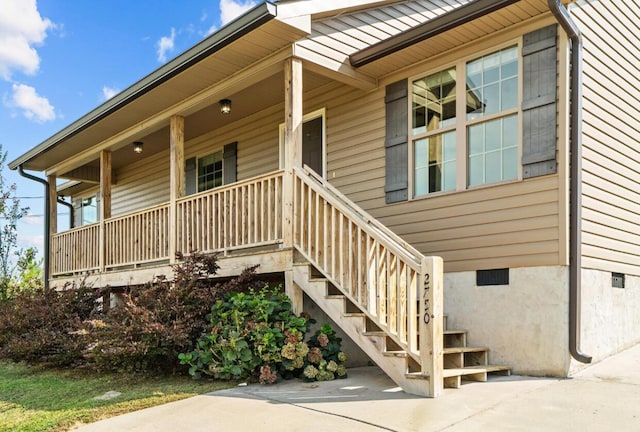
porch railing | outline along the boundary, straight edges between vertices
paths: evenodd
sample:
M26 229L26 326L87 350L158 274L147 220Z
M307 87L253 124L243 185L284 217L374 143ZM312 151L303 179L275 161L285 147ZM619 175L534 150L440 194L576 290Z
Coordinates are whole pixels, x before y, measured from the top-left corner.
M278 171L180 199L177 203L176 244L177 250L186 253L196 250L202 252L226 252L242 248L257 247L282 242L282 191L283 171Z
M104 222L104 233L105 267L110 268L118 266L142 264L169 259L169 204L163 204L145 210L109 219Z
M99 243L100 224L91 224L56 234L51 237L50 250L50 255L51 275L57 275L76 272L81 272L97 270L100 268Z
M176 200L176 220L173 224L170 218L171 203L167 203L109 219L103 222L77 228L53 235L51 239L51 275L56 276L68 274L96 271L170 260L175 251L170 250L170 235L176 235L176 251L187 253L192 251L225 253L244 248L252 248L280 243L283 237L282 206L282 191L283 171L271 173Z

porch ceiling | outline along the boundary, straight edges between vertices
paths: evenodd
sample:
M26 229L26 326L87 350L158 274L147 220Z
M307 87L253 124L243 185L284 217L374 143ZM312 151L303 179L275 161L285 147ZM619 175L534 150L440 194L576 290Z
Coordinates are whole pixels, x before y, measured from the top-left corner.
M218 98L209 101L209 105L190 114L185 116L185 142L251 115L270 107L284 102L284 75L281 71L236 92L222 96L232 100L232 112L226 115L221 114L218 105ZM112 155L112 167L114 171L133 162L153 156L160 152L169 152L169 139L170 135L169 126L165 125L153 131L145 130L146 134L140 134L138 139L144 143L143 153L138 155L134 153L132 143L127 141L125 145L113 150ZM99 175L100 164L99 155L95 155L91 160L84 164L58 174L59 178L78 180L80 183L74 182L67 187L59 190L60 195L69 195L78 193L97 184L93 179ZM331 82L327 77L305 70L303 80L306 91L311 91ZM284 122L284 110L282 120Z
M232 23L132 86L56 134L29 152L9 164L12 169L22 164L26 170L44 171L89 149L133 127L140 128L139 135L126 137L110 146L109 150L115 151L144 136L151 136L165 125L155 126L155 131L145 127L143 122L201 92L220 84L254 64L290 46L293 42L307 33L275 19L275 12L263 4L241 18L246 22ZM198 111L214 111L212 106L220 99L235 96L221 92L205 103L195 104L189 107L189 111L178 113L182 115L188 115ZM256 89L256 77L249 74L244 82L237 82L236 86ZM239 100L233 106L239 116L242 111L242 105ZM149 143L145 142L145 151L152 150L154 143L152 138ZM86 161L68 169L83 165Z

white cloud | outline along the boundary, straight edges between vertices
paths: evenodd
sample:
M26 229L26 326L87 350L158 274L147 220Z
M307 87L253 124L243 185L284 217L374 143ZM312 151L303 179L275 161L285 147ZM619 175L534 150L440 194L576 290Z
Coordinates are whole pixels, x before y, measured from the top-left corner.
M28 225L44 226L44 218L43 216L35 215L28 215L21 218L21 222L22 222Z
M250 0L220 0L220 16L222 25L224 25L236 18L248 10L256 6L257 2Z
M41 17L36 4L36 0L2 0L2 13L0 13L0 76L9 81L14 70L30 75L35 74L39 68L40 60L39 56L33 45L41 44L47 36L47 30L55 26L49 19Z
M54 107L49 103L48 99L37 94L35 88L24 84L14 83L12 86L13 94L10 100L4 103L10 107L17 108L22 110L25 117L31 120L35 120L39 122L50 121L56 118Z
M164 36L158 41L157 48L157 57L159 62L166 62L167 58L167 53L174 50L174 44L175 40L176 32L172 27L170 36Z
M102 89L102 101L105 101L110 99L118 93L120 92L120 90L115 88L110 87L105 85Z
M22 248L32 247L36 247L41 254L44 249L44 235L18 235L18 246Z

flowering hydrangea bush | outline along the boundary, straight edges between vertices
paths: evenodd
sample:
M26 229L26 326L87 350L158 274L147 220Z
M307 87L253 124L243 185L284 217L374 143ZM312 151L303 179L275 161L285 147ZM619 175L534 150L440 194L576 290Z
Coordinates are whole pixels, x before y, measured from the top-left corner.
M341 350L341 341L329 324L324 324L307 342L303 341L313 321L307 316L297 316L291 311L291 300L278 289L267 289L257 291L251 290L247 293L233 293L214 305L210 315L211 331L201 337L194 352L179 354L180 363L190 366L189 373L196 378L206 374L219 379L237 379L256 378L260 383L269 384L276 382L278 378L302 377L309 380L328 380L346 376L346 356Z

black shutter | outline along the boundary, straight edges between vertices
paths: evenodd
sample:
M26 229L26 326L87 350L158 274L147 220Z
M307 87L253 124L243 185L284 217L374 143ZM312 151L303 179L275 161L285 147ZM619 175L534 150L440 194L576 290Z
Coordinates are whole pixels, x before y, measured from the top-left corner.
M385 116L386 120L385 155L385 202L390 203L408 200L408 100L408 88L407 79L387 85L385 98L386 110Z
M523 44L523 153L522 157L523 171L523 177L527 178L556 173L557 167L556 155L557 143L557 110L556 106L557 94L557 51L556 47L557 25L552 25L524 35Z
M193 194L197 192L197 165L195 157L185 160L185 194L189 195Z
M224 146L223 151L223 184L228 184L233 183L237 181L237 142L233 142Z

